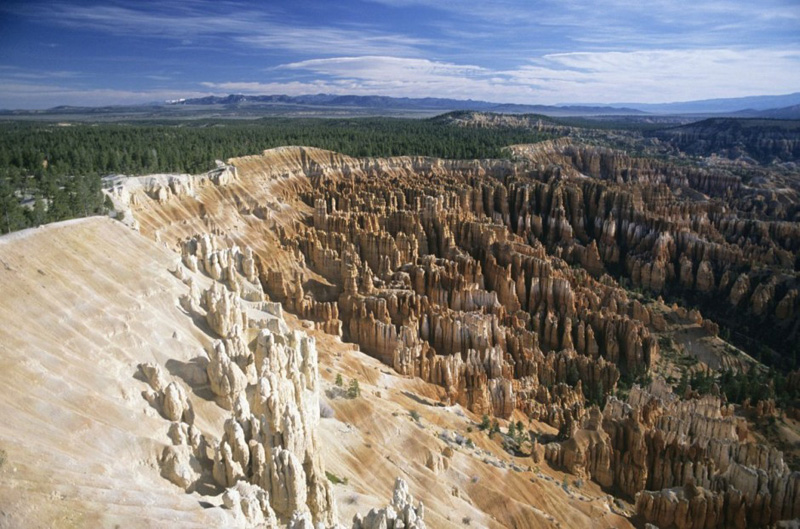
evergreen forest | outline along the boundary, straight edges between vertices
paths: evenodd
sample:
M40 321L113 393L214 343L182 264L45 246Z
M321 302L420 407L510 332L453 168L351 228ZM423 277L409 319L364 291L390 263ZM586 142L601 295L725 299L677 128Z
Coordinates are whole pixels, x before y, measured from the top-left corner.
M379 156L418 155L454 159L503 158L505 146L518 143L532 143L548 138L544 134L527 130L507 128L486 129L459 127L434 119L370 118L331 119L265 118L251 121L145 122L104 124L92 123L47 123L13 122L0 123L0 232L5 233L50 222L103 213L110 205L103 200L101 178L110 174L138 175L156 173L201 173L213 168L215 160L257 153L269 148L287 145L302 145L332 150L353 156Z

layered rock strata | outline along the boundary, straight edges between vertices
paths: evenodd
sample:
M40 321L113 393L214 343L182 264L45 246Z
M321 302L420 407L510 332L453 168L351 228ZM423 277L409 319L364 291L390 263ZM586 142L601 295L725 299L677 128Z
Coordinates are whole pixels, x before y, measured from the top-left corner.
M630 281L633 287L658 292L689 295L714 317L732 328L750 324L749 334L759 334L779 351L797 339L798 281L794 258L800 247L800 230L794 218L798 193L775 194L753 185L743 186L741 176L729 170L679 166L649 158L632 157L620 151L576 144L566 138L528 146L513 146L519 161L456 161L421 158L355 159L314 149L286 148L270 150L262 157L248 157L231 160L232 168L221 187L207 177L171 186L169 200L162 204L146 193L121 190L117 194L134 202L133 210L148 210L140 220L157 233L164 228L164 217L149 212L149 200L162 210L185 208L198 211L216 230L223 217L216 206L199 202L208 186L219 188L246 220L246 230L255 230L259 222L290 234L305 210L318 231L336 232L352 228L333 218L325 225L325 216L335 217L364 202L372 213L380 216L392 210L420 210L426 196L443 200L443 206L502 224L508 232L543 243L547 254L556 256L599 277L606 271ZM303 267L269 267L285 277L271 282L298 303L311 293L290 287ZM334 298L318 299L312 294L301 310L314 321L332 321L335 333L337 317L331 306L314 307L314 302L331 303ZM387 239L382 242L357 241L351 236L351 243L375 245L368 262L375 275L380 267L376 251L386 249ZM247 189L242 174L269 180L269 193ZM328 268L334 265L327 244L314 255L314 262ZM352 193L354 187L374 193L374 199L341 198ZM266 264L284 260L280 256L253 247ZM388 229L393 238L398 230L420 239L409 224ZM419 239L421 256L442 250ZM326 211L315 210L317 197L325 199ZM722 296L731 300L730 307L715 302ZM281 208L276 200L295 204L294 208ZM356 228L369 232L375 227L368 223ZM230 226L232 232L242 230L240 221ZM320 182L324 189L310 190ZM759 325L750 325L754 316ZM291 259L303 258L295 252Z
M336 526L335 502L321 460L317 435L319 416L319 377L315 340L301 332L288 330L282 319L265 311L274 308L263 302L248 302L220 282L224 280L234 286L247 279L247 254L225 251L209 254L205 250L184 252L184 262L191 268L195 261L187 257L203 256L197 260L214 282L197 297L191 290L182 303L195 317L205 320L216 337L205 360L205 374L195 383L208 385L220 405L231 411L222 428L222 437L218 441L194 427L191 401L179 383L169 382L156 364L142 364L139 369L152 388L144 395L172 424L168 432L173 445L165 448L160 459L163 475L186 490L194 490L203 475L226 489L222 499L238 522L246 526L275 526L278 522L293 527ZM245 264L242 279L230 259L223 274L216 274L215 259L208 255L241 255L240 264ZM207 240L196 248L214 246ZM247 345L255 337L255 348ZM260 289L260 283L250 287Z
M661 385L648 391L635 386L624 403L612 397L606 406L603 415L603 431L608 432L609 442L602 451L610 457L614 486L627 497L636 498L637 512L648 521L664 527L760 527L800 516L800 473L789 470L780 452L767 446L747 441L747 423L733 414L733 408L710 396L686 401L679 399ZM570 446L564 443L559 448L570 453Z
M510 417L515 410L557 427L564 442L535 448L543 458L634 498L638 492L674 489L691 483L715 495L730 485L744 494L744 471L763 449L744 443L744 426L721 401L678 401L662 388L633 391L625 404L610 397L620 377L646 372L660 357L654 330L664 330L664 318L619 284L655 293L689 296L726 326L755 324L777 350L796 339L798 315L796 257L800 237L790 204L777 198L764 211L758 193L730 171L684 167L560 140L515 151L524 161L448 161L420 158L356 159L312 149L282 149L231 161L247 179L237 177L223 186L137 203L144 228L164 238L179 236L185 242L187 226L168 220L183 210L201 210L203 227L235 235L227 246L251 247L262 290L322 329L350 341L403 374L441 385L446 401L462 404L475 412ZM235 338L238 321L219 291L193 303L207 316L209 304L221 306L207 323L231 341L211 359L221 401L235 409L236 388L259 374ZM793 516L793 496L769 488L769 515L758 499L744 501L748 521L755 525ZM197 240L198 266L223 278L225 257L208 257L220 249ZM247 462L232 449L247 439L231 426L228 458L244 469ZM787 474L777 456L766 456L777 488ZM720 328L694 311L685 315L715 336ZM602 415L586 402L607 402Z

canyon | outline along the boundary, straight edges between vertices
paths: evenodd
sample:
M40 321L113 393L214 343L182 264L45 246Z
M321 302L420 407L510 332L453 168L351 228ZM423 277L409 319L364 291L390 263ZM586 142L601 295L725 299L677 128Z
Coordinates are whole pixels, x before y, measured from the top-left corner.
M152 175L122 179L106 191L121 221L95 217L18 232L0 238L0 292L2 369L0 499L8 526L121 526L450 527L768 527L800 519L800 481L790 459L761 428L772 419L786 439L797 434L797 407L778 408L771 398L735 405L716 384L707 393L677 383L683 376L766 371L755 357L757 342L767 345L762 357L791 358L800 342L798 184L784 172L744 179L727 165L681 164L586 143L564 134L556 140L510 147L508 160L449 160L419 157L355 158L314 148L283 147L222 162L216 170L198 175Z

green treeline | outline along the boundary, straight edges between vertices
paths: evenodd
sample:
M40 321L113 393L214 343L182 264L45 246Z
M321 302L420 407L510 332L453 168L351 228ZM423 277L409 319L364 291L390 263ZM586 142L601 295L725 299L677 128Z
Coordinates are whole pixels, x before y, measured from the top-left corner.
M731 403L742 404L748 399L753 406L760 400L774 399L778 407L784 408L797 407L800 403L800 387L792 383L789 377L774 369L764 370L753 367L748 372L735 371L727 369L719 373L707 373L700 370L690 374L685 371L675 390L676 394L684 395L688 387L700 394L718 393Z
M303 145L332 150L353 156L377 156L420 155L454 159L503 157L503 147L517 143L530 143L548 139L545 134L517 129L494 129L462 128L435 120L376 118L346 119L313 119L267 118L253 121L209 121L169 123L117 123L111 124L79 123L66 126L49 123L12 122L0 124L0 232L4 233L36 225L104 212L100 176L116 173L135 175L163 172L203 172L214 167L214 160L259 153L264 149L287 145Z

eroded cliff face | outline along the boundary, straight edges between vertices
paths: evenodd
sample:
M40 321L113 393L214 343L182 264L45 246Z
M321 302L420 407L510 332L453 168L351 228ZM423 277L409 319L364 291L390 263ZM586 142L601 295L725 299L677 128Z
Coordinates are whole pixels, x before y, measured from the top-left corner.
M592 407L568 440L534 447L534 457L566 469L579 476L592 479L623 496L635 500L637 514L645 521L664 528L717 527L763 527L800 516L797 488L800 474L790 471L778 450L749 440L747 421L734 415L733 406L726 405L715 397L680 400L661 379L656 379L647 390L634 386L625 402L610 397L602 414L598 408Z
M257 436L238 395L251 383L266 396L274 385L258 384L270 338L258 336L254 351L239 334L249 332L233 299L257 299L260 287L274 300L320 329L348 341L398 372L441 386L444 404L458 404L477 414L509 418L520 414L557 428L562 441L534 447L536 456L636 501L640 514L656 524L668 506L692 510L703 498L709 526L721 526L743 512L749 524L762 525L796 516L793 479L778 453L745 442L746 428L724 403L711 399L681 401L663 387L632 390L626 403L611 397L621 376L647 372L660 358L656 332L663 329L663 318L620 286L615 277L656 293L690 292L699 299L727 299L718 313L725 318L756 318L779 340L792 340L797 330L797 276L793 264L800 238L796 224L779 220L754 220L738 216L735 206L742 183L728 174L679 168L561 141L526 149L527 162L446 161L421 158L355 159L315 149L285 148L234 160L224 182L201 179L168 187L146 181L129 195L133 213L142 231L182 251L184 264L224 283L181 303L203 318L221 340L209 353L208 378L219 403L235 413L214 455L216 480L227 487L242 479L274 495L262 470L272 450L295 451ZM273 463L287 476L297 475L290 456ZM274 513L285 516L303 502L286 500ZM264 411L265 398L247 404L253 417ZM603 411L587 403L607 401ZM255 442L265 454L245 449ZM208 237L215 234L228 241L223 245ZM680 494L659 493L684 486ZM704 325L714 335L714 322Z
M737 120L736 119L710 119L654 133L660 138L668 141L689 154L698 154L707 156L713 153L733 159L744 157L753 158L763 163L786 161L795 161L800 159L800 135L794 122L778 120Z
M684 296L701 305L705 313L733 328L747 328L747 333L769 343L782 354L790 353L789 345L797 340L796 299L798 287L796 256L800 246L800 227L795 218L798 200L796 185L778 178L771 186L753 187L755 181L767 178L750 178L747 186L733 170L679 166L648 158L632 158L620 151L576 145L564 139L535 145L511 147L516 155L542 167L555 163L568 182L539 182L532 184L538 200L522 200L529 205L535 237L546 242L548 249L595 274L606 270L630 282L633 287L674 296ZM516 227L512 210L511 228ZM717 302L725 297L729 304Z
M282 305L266 301L255 271L252 249L243 249L220 238L206 235L188 240L183 244L181 261L174 273L189 289L178 302L194 321L205 322L213 340L205 355L194 360L197 370L187 380L197 395L191 396L155 362L139 364L140 374L150 387L142 395L169 422L168 435L173 445L165 447L158 461L162 476L190 493L209 487L209 481L224 489L221 500L238 527L339 528L335 499L322 462L319 434L321 384L315 340L300 331L290 331L282 316ZM353 529L390 528L425 529L424 507L411 496L405 481L398 477L390 505L353 518ZM216 430L223 432L220 440L196 425L193 400L200 398L200 388L209 388L217 405L229 411L229 416ZM197 287L198 280L210 279L210 285L202 291Z
M462 175L411 173L399 181L387 182L379 176L356 177L352 182L319 183L306 200L315 204L314 222L281 242L303 257L308 267L343 289L338 298L338 316L348 324L343 327L344 336L403 374L413 375L446 387L451 400L474 411L508 417L515 408L558 427L582 414L583 393L603 395L613 391L620 370L647 369L659 349L643 322L649 321L648 310L626 296L620 288L600 282L547 254L546 248L536 240L512 234L500 221L504 213L494 211L495 203L506 209L505 187L489 187L491 176L477 177L473 188Z
M604 424L611 433L614 454L640 463L626 469L626 483L636 483L642 486L628 488L627 493L636 495L636 511L646 520L664 527L760 527L800 516L800 500L797 491L800 474L790 471L779 450L747 440L747 427L744 419L733 415L732 406L726 406L716 398L708 397L691 401L681 401L669 392L658 387L656 394L635 387L626 403L610 400L604 414ZM632 444L625 441L640 431L641 442Z
M247 526L287 524L292 527L335 526L337 522L336 505L322 464L317 431L319 419L319 375L315 341L304 333L289 330L282 318L280 305L262 301L264 296L256 276L251 252L207 235L184 243L181 263L174 273L188 285L188 292L180 298L180 304L195 321L204 322L213 340L205 355L196 360L198 369L190 380L195 389L208 387L218 405L230 411L229 417L216 428L224 433L219 440L195 426L192 400L178 383L169 382L158 364L148 363L138 366L151 388L144 397L170 422L169 436L174 444L165 448L160 459L163 476L188 491L196 490L209 480L224 488L223 501L238 523ZM198 268L210 281L210 286L202 291L196 285Z

